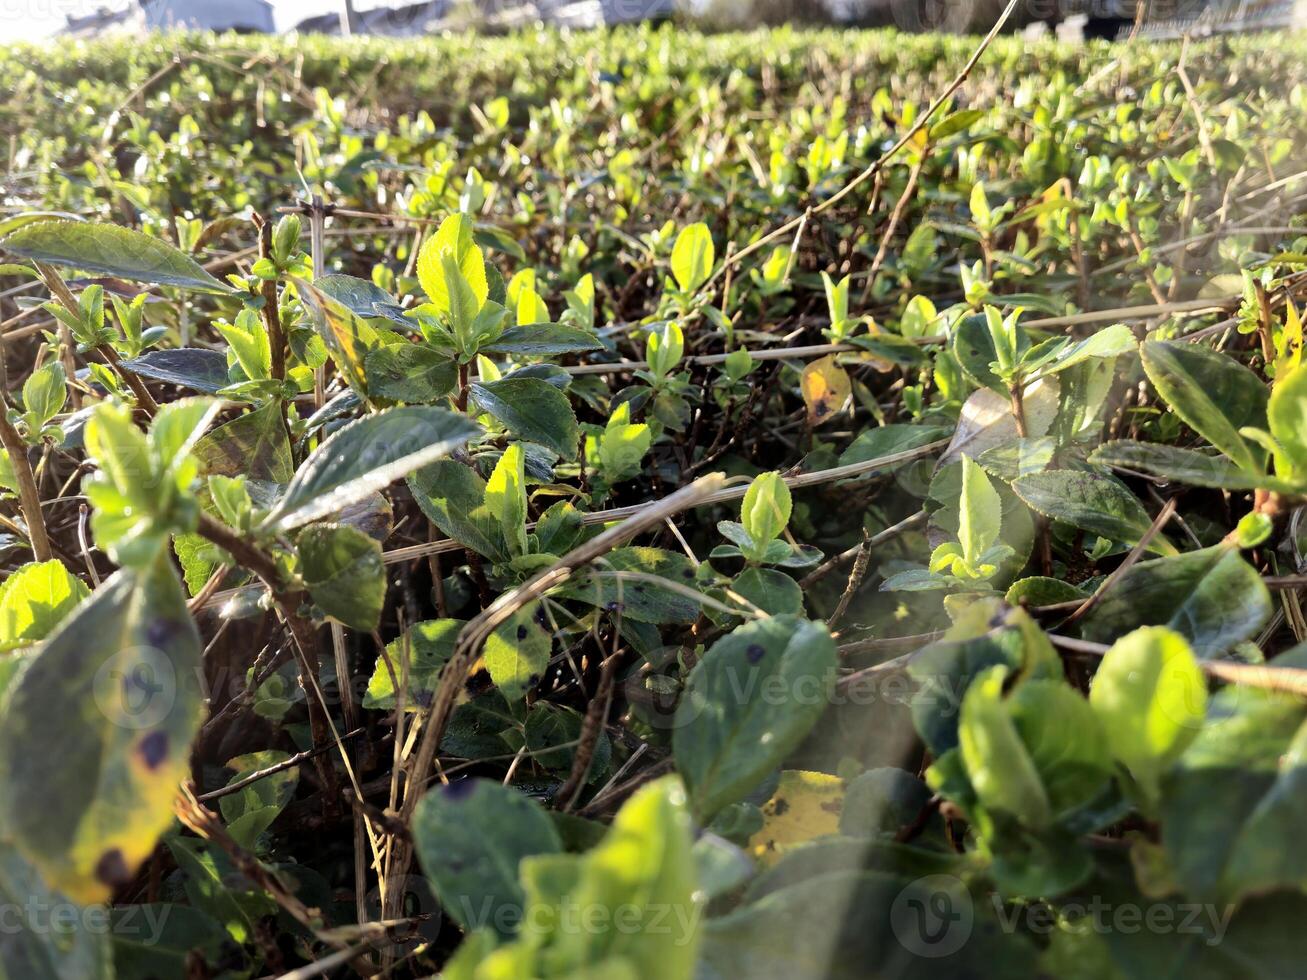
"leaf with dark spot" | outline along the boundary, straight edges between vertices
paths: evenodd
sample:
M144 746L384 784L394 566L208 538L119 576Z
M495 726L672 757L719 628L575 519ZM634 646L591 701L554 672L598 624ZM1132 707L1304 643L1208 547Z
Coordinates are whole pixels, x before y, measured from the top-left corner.
M172 803L178 782L189 775L189 747L204 714L197 679L201 654L200 638L187 613L181 587L165 553L143 570L122 570L105 582L52 634L11 683L7 710L0 717L0 816L12 841L52 884L80 902L103 901L153 850L157 838L172 822Z

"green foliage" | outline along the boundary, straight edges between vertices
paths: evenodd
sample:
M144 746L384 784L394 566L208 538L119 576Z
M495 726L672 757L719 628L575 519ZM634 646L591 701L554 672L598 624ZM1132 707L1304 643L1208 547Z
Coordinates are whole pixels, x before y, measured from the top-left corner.
M0 903L23 913L0 924L2 976L251 976L328 971L452 977L1275 976L1301 973L1303 680L1300 513L1307 491L1301 304L1307 245L1294 181L1305 147L1300 39L1192 40L1186 49L1151 40L1112 46L997 38L930 119L926 110L976 50L974 39L806 30L707 35L676 27L395 38L144 36L4 49L8 213L0 222L6 401L0 491ZM69 927L38 921L32 900L79 913ZM1104 902L1147 926L1086 921ZM703 475L712 481L688 506L664 502ZM1178 926L1197 902L1216 914L1195 931Z
M1157 804L1160 776L1198 734L1204 718L1207 696L1206 683L1185 639L1165 627L1142 627L1117 641L1105 656L1096 674L1089 701L1101 722L1113 756L1126 768L1138 785L1145 802L1152 807Z
M512 434L525 441L538 443L554 451L558 455L568 459L576 455L581 432L566 394L549 382L535 377L510 377L471 386L471 397L478 407L504 425Z
M546 811L519 792L491 780L471 779L457 782L425 796L414 818L415 844L424 869L432 882L442 906L466 932L486 928L505 940L512 937L524 922L526 896L516 871L523 859L560 853L561 841Z
M378 626L386 595L386 581L380 545L372 538L354 527L334 524L315 524L305 529L299 536L297 544L301 575L313 600L328 616L352 628L371 632Z
M1231 545L1219 546L1139 563L1126 572L1118 584L1084 620L1082 635L1099 642L1111 642L1143 625L1168 625L1186 638L1200 660L1216 656L1253 637L1272 614L1270 594L1258 574Z
M711 234L706 224L699 222L683 228L676 238L671 257L671 269L677 285L681 291L689 293L699 288L707 279L712 270L715 258L715 250Z
M0 586L0 652L32 644L43 639L57 627L90 592L85 585L68 571L59 560L26 564L9 575Z
M790 518L793 503L789 489L778 473L765 473L754 479L745 495L741 510L741 522L746 532L758 548L763 549L783 532Z
M34 260L136 281L207 291L221 292L227 289L190 257L154 237L114 225L96 225L77 222L43 221L30 224L0 240L0 246L10 253Z
M235 773L226 787L235 791L221 797L219 807L233 837L241 846L251 850L256 849L260 837L271 825L291 800L298 782L298 770L282 766L291 758L288 753L276 750L264 750L236 757L228 761L227 767ZM283 767L252 782L247 782L253 775L267 772L275 767Z
M193 530L200 512L193 490L199 466L191 452L220 407L210 399L191 398L164 405L145 434L134 424L130 410L110 403L98 405L86 426L85 440L88 454L99 470L83 484L87 497L95 509L91 524L97 544L122 565L137 568L153 567L171 534Z
M1249 445L1241 433L1245 427L1265 427L1268 398L1266 389L1256 375L1229 357L1202 347L1174 342L1151 341L1143 345L1141 359L1150 379L1171 408L1190 426L1244 470L1256 471L1263 455L1258 447Z
M434 312L447 316L457 332L467 329L488 297L488 289L483 252L473 241L472 223L464 214L454 214L443 220L435 234L425 242L418 257L417 273L423 289Z
M1012 489L1031 508L1046 516L1108 539L1130 545L1137 543L1149 530L1152 519L1137 498L1117 480L1086 471L1056 470L1022 476L1012 483ZM1175 547L1159 534L1150 543L1150 548L1162 554L1177 554Z
M740 627L708 649L688 678L686 691L677 713L673 745L679 771L685 779L695 814L705 823L727 805L742 799L803 739L821 714L835 661L834 645L825 627L790 616L763 619Z
M691 975L696 959L700 913L694 894L695 872L685 794L673 777L642 788L624 805L602 842L583 856L538 854L521 860L524 931L514 942L498 947L487 933L473 933L455 956L446 972L452 978L493 976L507 969L514 975L553 977L602 976L675 980ZM589 909L590 929L568 927L567 909ZM625 925L616 917L625 910Z
M284 531L337 512L454 450L480 431L475 424L443 409L424 407L403 407L365 416L338 430L307 458L264 521L268 527Z

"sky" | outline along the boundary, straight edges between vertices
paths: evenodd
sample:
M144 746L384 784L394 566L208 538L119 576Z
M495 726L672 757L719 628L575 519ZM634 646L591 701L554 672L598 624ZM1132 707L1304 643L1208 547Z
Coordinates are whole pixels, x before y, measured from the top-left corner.
M127 5L121 0L0 0L0 41L38 39L55 33L65 22L67 15L84 16L102 7L119 9ZM339 9L338 0L273 0L278 29L286 29L306 17ZM394 5L376 0L356 0L355 8L361 10L377 6Z

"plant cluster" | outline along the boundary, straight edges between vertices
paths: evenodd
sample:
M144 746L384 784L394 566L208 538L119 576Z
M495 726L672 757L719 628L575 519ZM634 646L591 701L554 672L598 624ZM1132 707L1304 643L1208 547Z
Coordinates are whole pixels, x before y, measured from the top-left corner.
M1307 382L1301 314L1307 287L1301 39L1081 48L998 40L937 106L975 41L813 31L716 36L646 29L405 43L195 37L0 51L12 94L0 108L10 150L1 239L0 911L0 976L117 978L298 976L702 977L1294 975L1304 894L1307 572Z

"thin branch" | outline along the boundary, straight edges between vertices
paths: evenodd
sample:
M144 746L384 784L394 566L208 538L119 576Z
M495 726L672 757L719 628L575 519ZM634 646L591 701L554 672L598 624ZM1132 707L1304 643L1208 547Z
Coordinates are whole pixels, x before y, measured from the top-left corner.
M257 771L237 781L197 797L198 802L205 803L238 792L246 787L271 776L295 767L301 763L331 750L335 746L328 744L300 752L272 765ZM360 727L341 735L341 740L351 739L367 731L366 727Z
M19 489L20 505L34 557L39 562L50 561L53 555L41 507L41 500L27 453L28 447L20 434L7 418L8 400L7 395L0 401L0 440L8 456Z

